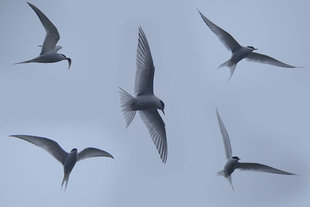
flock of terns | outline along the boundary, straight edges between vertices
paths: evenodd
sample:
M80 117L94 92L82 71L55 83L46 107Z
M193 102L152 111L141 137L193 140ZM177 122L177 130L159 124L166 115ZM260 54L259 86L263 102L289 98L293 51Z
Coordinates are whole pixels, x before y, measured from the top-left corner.
M150 47L143 29L139 27L137 54L136 61L136 65L135 90L134 88L135 97L131 95L120 87L120 99L122 111L126 122L126 127L128 127L134 118L137 111L138 111L149 132L158 151L162 162L166 164L168 151L165 124L158 111L158 108L164 114L165 104L161 99L154 95L153 85L155 69L151 53ZM84 159L94 157L105 157L114 158L111 154L102 150L89 147L78 153L76 147L68 153L60 147L58 143L50 139L38 136L24 135L12 135L10 136L24 140L44 149L53 156L63 165L64 173L64 177L61 186L65 185L66 189L71 171L77 162ZM251 46L242 46L228 33L213 23L198 10L203 20L215 35L219 38L226 48L232 52L231 58L227 61L218 67L230 67L230 76L228 80L232 77L238 62L244 59L286 68L298 68L295 66L289 65L266 55L254 52L253 51L258 49ZM46 36L39 56L30 60L17 63L16 64L37 62L38 63L49 63L58 62L64 60L68 61L69 69L71 65L71 59L57 52L63 47L56 45L60 38L59 32L55 26L37 7L30 3L27 4L35 11L46 31ZM295 174L284 171L265 165L257 163L243 163L239 162L240 159L236 156L232 156L232 151L229 137L218 111L216 110L217 117L224 144L227 161L223 169L217 174L226 177L229 181L233 190L231 175L235 169L259 171L278 174L291 175Z

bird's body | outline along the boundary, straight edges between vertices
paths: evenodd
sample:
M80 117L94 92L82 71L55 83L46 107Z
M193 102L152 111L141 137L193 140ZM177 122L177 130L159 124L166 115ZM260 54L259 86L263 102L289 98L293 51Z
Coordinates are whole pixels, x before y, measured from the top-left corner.
M141 95L134 98L132 105L133 110L139 111L140 110L160 109L161 109L161 103L159 98L154 95Z
M228 159L224 167L223 173L224 171L224 176L227 177L231 175L237 167L238 163L238 159L233 158L229 158L231 159Z
M74 149L69 153L68 154L63 164L64 176L62 183L62 187L63 186L64 182L66 187L69 179L69 176L75 165L77 161L78 155L77 151L78 150Z
M247 56L251 53L256 49L254 49L247 47L242 47L238 49L237 48L236 52L232 53L232 55L230 59L228 60L230 61L235 64L236 64Z
M126 123L126 127L128 127L134 118L137 110L139 112L143 121L148 129L153 141L157 148L161 158L164 163L166 162L167 158L167 142L166 135L165 124L158 112L157 109L162 110L163 114L165 105L158 97L154 95L153 84L155 69L153 62L149 45L145 35L141 27L139 29L139 34L137 54L137 67L135 83L135 93L136 97L134 97L127 92L121 88L120 89L121 106Z
M30 3L27 4L35 11L46 31L46 36L43 45L40 45L42 48L41 52L39 56L33 59L17 63L15 64L30 63L51 63L58 62L63 60L67 60L70 68L71 64L71 59L66 57L65 55L56 52L62 48L63 47L56 45L60 38L59 32L52 22L35 6Z
M62 187L65 183L65 190L68 184L69 176L75 165L78 161L88 158L101 156L104 157L108 157L112 158L114 157L110 154L102 150L88 147L78 153L76 148L73 148L70 153L68 153L61 148L58 144L58 143L50 139L42 137L27 135L11 135L11 137L13 137L21 139L29 142L37 146L42 148L48 152L63 165L64 175L63 180L61 185Z
M236 156L232 156L232 151L229 136L222 120L217 110L216 111L217 117L221 132L225 150L225 155L227 160L225 164L224 169L218 172L217 174L226 177L229 181L233 189L233 187L231 177L231 176L235 169L245 170L250 171L258 171L277 174L289 175L293 175L295 174L284 171L265 165L257 163L247 163L239 162L240 158Z
M228 80L231 78L235 70L236 66L242 59L246 59L249 61L259 62L261 63L268 64L280 67L289 68L298 68L295 66L289 65L266 55L254 52L252 51L257 50L257 49L252 46L242 46L227 32L221 28L216 25L207 18L199 11L200 15L203 20L215 35L217 36L227 49L231 51L232 55L230 59L219 66L218 68L222 67L226 67L225 66L230 68L230 76Z
M58 62L64 60L66 60L66 56L65 58L62 54L56 53L50 53L46 54L43 54L33 59L17 63L15 64L29 63L33 62L33 63L37 62L35 63L51 63Z

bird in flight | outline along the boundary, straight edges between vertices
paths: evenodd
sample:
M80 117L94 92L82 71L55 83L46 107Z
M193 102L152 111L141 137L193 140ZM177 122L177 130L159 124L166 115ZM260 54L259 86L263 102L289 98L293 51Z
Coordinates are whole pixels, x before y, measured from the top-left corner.
M38 46L42 47L41 52L39 56L33 59L17 63L15 64L29 63L33 62L42 63L49 63L58 62L63 60L67 60L69 65L68 69L70 68L71 64L71 59L66 57L64 54L57 53L61 48L62 50L62 46L60 46L56 45L60 38L59 32L52 22L35 6L32 4L28 2L28 4L35 12L39 18L46 31L46 34L45 39L43 45Z
M146 37L141 27L139 27L139 33L137 53L136 62L137 67L135 81L135 93L136 97L131 96L131 95L121 88L120 89L120 99L122 111L126 122L126 127L128 127L132 121L135 116L137 110L140 114L140 115L148 130L159 153L163 163L166 163L167 157L167 140L166 135L165 124L157 110L160 109L165 115L164 110L165 106L163 101L154 95L153 86L154 77L155 69L149 45Z
M26 135L12 135L9 137L13 137L21 139L31 143L37 146L42 148L49 153L63 165L64 173L64 177L61 186L62 188L65 182L65 190L66 190L69 178L69 176L72 170L76 163L77 162L87 158L96 157L108 157L113 158L113 156L107 152L104 151L99 149L89 147L85 149L78 153L76 148L73 148L70 153L68 153L61 148L58 143L50 139L42 137Z
M232 182L231 175L234 171L236 169L251 171L258 171L277 174L291 175L295 175L295 174L284 171L265 165L257 163L245 163L239 162L240 158L236 156L232 156L232 151L229 136L222 120L218 112L218 110L216 110L217 117L219 125L223 140L227 162L226 163L223 170L219 171L217 174L223 176L227 178L233 190L234 188Z
M257 49L252 46L242 46L227 32L221 28L216 25L207 18L198 10L203 20L215 35L217 36L227 49L231 51L232 55L230 59L219 66L218 68L224 67L226 66L230 68L230 76L228 80L231 78L234 72L238 62L242 60L243 59L247 59L248 61L252 61L261 63L268 64L280 67L289 68L298 68L295 66L289 65L266 55L254 52L252 51L257 50Z

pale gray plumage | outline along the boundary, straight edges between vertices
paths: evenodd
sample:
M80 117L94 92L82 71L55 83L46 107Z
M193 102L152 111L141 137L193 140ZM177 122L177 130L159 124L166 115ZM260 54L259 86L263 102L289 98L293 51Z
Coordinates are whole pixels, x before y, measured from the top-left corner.
M155 69L149 45L145 35L144 32L140 26L139 28L139 33L138 44L136 60L136 64L137 70L136 68L135 88L135 92L136 96L143 95L148 95L146 94L152 95L154 94L153 89L153 84Z
M48 19L44 13L40 11L37 7L32 4L28 2L28 4L35 12L39 18L42 24L46 31L46 35L42 48L41 53L40 55L49 53L54 50L55 50L56 45L60 38L59 32L58 31L54 24Z
M269 166L257 163L242 163L238 162L237 168L241 170L254 171L259 171L271 173L278 174L291 175L295 175L295 174L280 170Z
M201 16L203 20L211 30L211 31L215 33L216 35L224 45L226 48L232 52L234 52L240 48L242 47L230 34L221 28L216 25L207 18L198 10L198 11Z
M87 148L86 148L80 152L79 151L77 161L80 161L88 158L97 157L108 157L113 158L113 156L109 153L102 150L95 148L89 147Z
M160 156L164 163L167 159L167 142L166 135L165 124L161 117L156 109L152 110L143 110L139 111L141 117L147 127L155 145L160 153Z
M167 159L167 154L168 152L166 134L165 125L162 119L157 110L157 109L161 109L164 114L164 104L159 98L154 95L153 86L155 69L149 45L146 37L144 32L141 27L139 27L138 42L137 54L136 59L136 63L135 92L136 97L131 96L131 95L121 88L120 89L120 98L122 110L126 123L126 127L128 127L134 118L137 110L139 111L143 121L147 127L150 134L157 149L163 162L165 163Z
M221 28L216 25L207 18L198 10L198 11L200 15L203 20L211 30L220 40L224 45L226 48L232 52L232 55L230 59L224 63L219 66L218 68L222 67L226 67L225 66L230 68L230 76L228 80L231 78L235 70L236 66L238 62L245 58L250 61L253 61L272 65L280 67L291 68L298 68L295 66L289 65L284 63L269 56L257 53L252 52L257 49L251 46L247 46L247 47L242 46L227 32Z
M64 60L68 60L69 69L71 65L71 59L66 57L65 55L57 53L58 50L62 49L62 47L56 45L60 38L59 32L58 31L54 24L48 19L44 13L40 11L37 7L32 4L28 2L28 5L34 10L41 22L46 31L46 34L45 39L43 45L38 46L42 47L41 52L39 56L33 59L17 63L15 64L28 63L34 62L43 63L49 63L56 62Z
M50 139L42 137L37 136L25 135L12 135L9 137L13 137L21 139L31 143L37 146L42 148L49 153L54 157L63 165L64 169L64 176L61 187L65 183L66 183L65 188L66 189L68 182L69 176L76 162L80 161L87 158L96 157L108 157L113 158L113 156L107 152L104 151L99 149L89 147L85 149L78 153L77 154L77 149L74 148L71 152L72 153L68 153L62 149L58 143Z
M220 129L222 136L224 145L226 158L229 159L232 157L232 152L231 145L230 141L229 136L225 127L219 114L217 108L216 111L218 121L220 128Z
M230 142L229 136L222 120L219 114L218 110L216 110L217 117L219 125L223 140L225 151L225 153L227 160L223 170L220 171L216 174L226 177L229 181L233 189L232 179L231 181L231 175L234 171L236 169L254 171L258 171L277 174L290 175L295 175L295 174L284 171L265 165L257 163L243 163L239 162L239 157L233 156L232 155L231 143Z
M297 68L297 67L290 65L284 63L269 56L262 54L254 52L248 54L245 58L249 61L257 62L265 64L268 64L281 67L288 68Z

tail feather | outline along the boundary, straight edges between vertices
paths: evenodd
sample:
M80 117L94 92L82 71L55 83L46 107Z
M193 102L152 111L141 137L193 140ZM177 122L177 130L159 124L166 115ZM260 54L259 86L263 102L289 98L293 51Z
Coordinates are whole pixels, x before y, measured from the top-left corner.
M234 191L234 186L233 188L232 180L231 176L228 176L227 178L231 186L233 191Z
M224 170L222 170L216 173L218 174L216 175L220 176L224 176Z
M62 190L63 186L65 182L65 189L64 190L65 192L68 184L69 176L71 174L67 173L69 174L65 174L61 185L61 188Z
M227 61L223 63L219 66L218 67L217 69L219 69L223 67L228 67L229 61L230 60Z
M21 64L34 62L34 59L30 59L32 60L22 61L24 62L13 63L16 64Z
M229 60L225 62L218 67L218 69L224 67L229 67L230 69L230 76L228 80L227 79L227 83L231 78L235 70L237 64L232 62L232 61Z
M136 110L133 110L132 105L134 101L134 97L121 88L120 89L120 99L122 110L126 123L126 128L128 127L134 118L136 113Z

